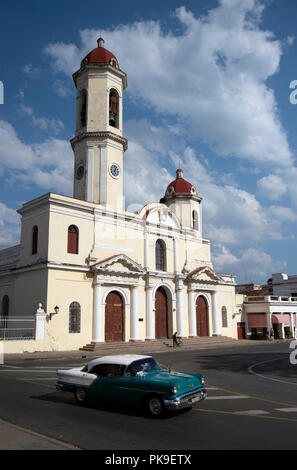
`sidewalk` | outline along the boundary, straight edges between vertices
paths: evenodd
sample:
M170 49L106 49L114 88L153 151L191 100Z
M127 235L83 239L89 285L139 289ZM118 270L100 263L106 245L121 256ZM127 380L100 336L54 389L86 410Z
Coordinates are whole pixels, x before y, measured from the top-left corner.
M71 445L42 435L13 424L4 421L0 419L0 450L79 450L78 448Z
M89 351L76 350L64 351L63 350L57 351L25 352L17 354L4 354L4 364L19 362L30 360L45 359L43 360L56 359L62 360L86 358L86 362L93 358L106 355L121 354L149 354L153 355L157 353L171 353L193 350L200 350L214 348L224 348L230 346L236 346L240 347L244 346L265 344L267 345L272 343L264 341L244 339L242 340L234 340L234 342L220 343L214 343L211 341L201 344L186 345L182 345L178 347L169 347L161 350L155 349L151 350L149 345L145 348L142 346L137 347L137 344L132 350L123 343L120 347L111 349L107 347L93 352ZM277 340L273 343L284 343L292 340Z

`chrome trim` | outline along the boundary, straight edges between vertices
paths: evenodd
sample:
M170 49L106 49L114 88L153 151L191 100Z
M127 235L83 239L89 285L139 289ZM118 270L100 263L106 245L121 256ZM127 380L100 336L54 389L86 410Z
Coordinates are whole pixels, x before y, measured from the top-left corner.
M189 392L182 395L174 399L164 400L164 404L167 410L176 410L190 407L194 404L205 399L207 395L205 388L200 388L193 391ZM188 398L188 401L183 399Z

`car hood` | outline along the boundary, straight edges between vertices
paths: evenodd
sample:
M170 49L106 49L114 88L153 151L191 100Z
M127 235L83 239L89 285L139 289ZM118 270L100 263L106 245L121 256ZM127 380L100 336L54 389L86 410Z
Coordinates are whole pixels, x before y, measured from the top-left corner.
M145 379L153 382L158 382L163 384L167 383L171 387L177 385L179 392L187 391L191 388L196 388L202 386L201 378L204 377L200 374L195 374L179 372L162 370L163 371L150 372L145 375Z

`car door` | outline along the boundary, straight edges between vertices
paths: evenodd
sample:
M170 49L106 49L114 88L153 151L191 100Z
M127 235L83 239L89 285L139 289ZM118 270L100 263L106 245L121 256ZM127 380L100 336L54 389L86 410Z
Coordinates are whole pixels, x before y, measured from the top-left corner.
M118 402L122 401L126 401L127 397L126 398L127 391L125 386L126 384L126 377L123 377L125 366L118 364L102 364L96 368L95 368L98 378L95 385L96 387L96 392L99 397L106 400Z

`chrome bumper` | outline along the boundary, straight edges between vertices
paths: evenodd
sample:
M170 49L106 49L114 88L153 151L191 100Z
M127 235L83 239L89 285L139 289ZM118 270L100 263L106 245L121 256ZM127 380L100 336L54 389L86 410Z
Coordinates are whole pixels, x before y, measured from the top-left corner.
M177 410L185 408L188 408L192 406L196 403L205 399L207 395L206 391L204 388L197 390L194 392L190 392L182 395L174 399L170 400L164 400L164 404L167 410Z

